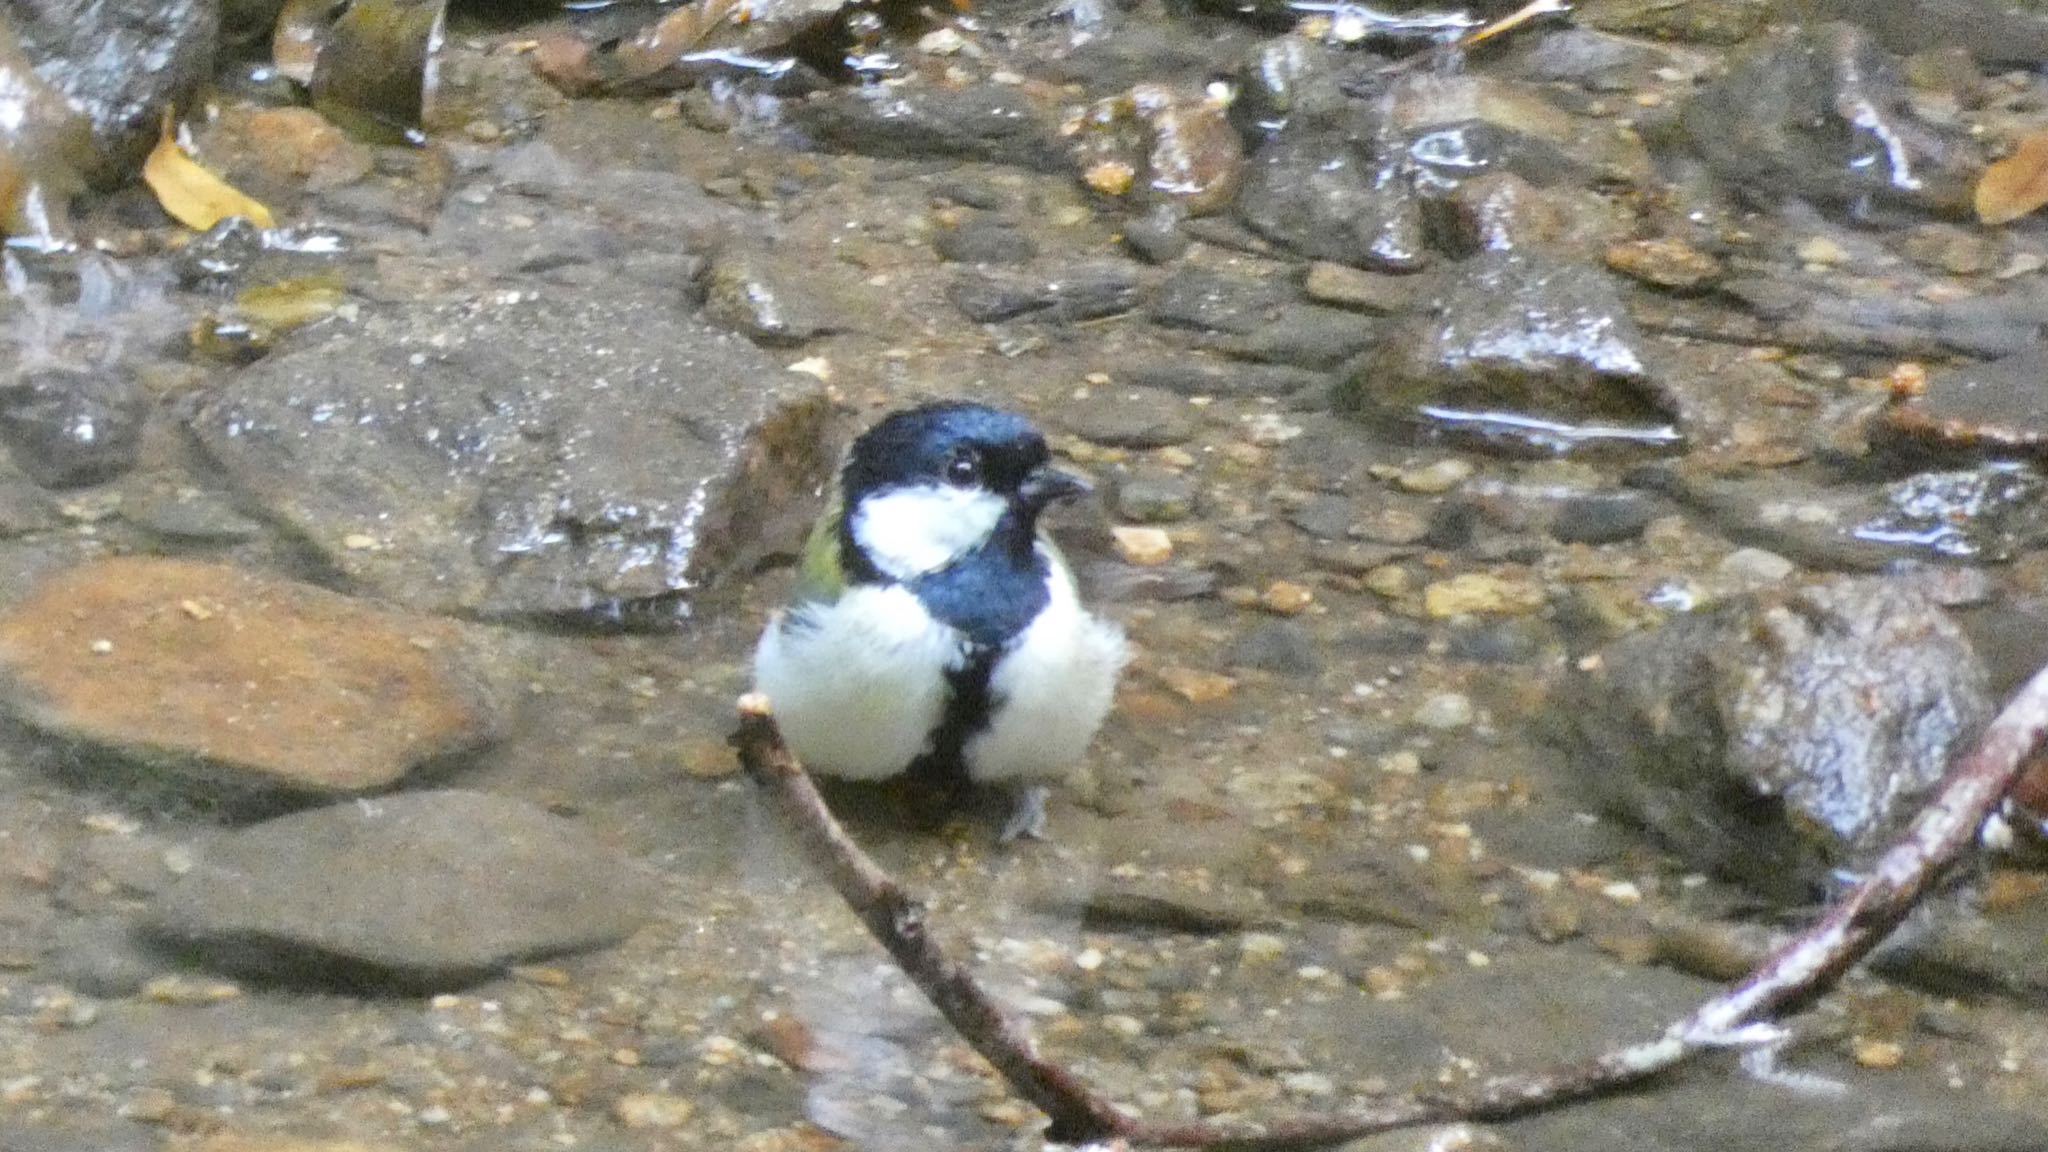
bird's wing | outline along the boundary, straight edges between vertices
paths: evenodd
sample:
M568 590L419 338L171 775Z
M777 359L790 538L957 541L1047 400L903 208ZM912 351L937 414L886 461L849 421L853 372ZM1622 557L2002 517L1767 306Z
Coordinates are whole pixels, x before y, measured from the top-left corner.
M792 594L795 605L830 603L837 601L845 589L845 580L840 558L840 539L838 528L843 502L835 485L824 512L815 523L807 539L799 564L796 583Z

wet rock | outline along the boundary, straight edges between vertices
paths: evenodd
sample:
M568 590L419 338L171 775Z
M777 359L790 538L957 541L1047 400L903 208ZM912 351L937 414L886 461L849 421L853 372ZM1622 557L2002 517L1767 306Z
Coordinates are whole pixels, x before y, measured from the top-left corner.
M131 175L156 140L160 117L168 107L189 108L195 92L210 76L219 24L217 0L69 0L65 2L10 6L8 24L35 65L36 75L85 116L92 135L92 163L85 173L96 183L109 183Z
M1376 273L1327 262L1317 262L1310 266L1303 280L1303 292L1310 299L1320 303L1383 315L1404 313L1414 305L1419 283L1415 278Z
M70 241L68 204L85 186L86 173L96 165L90 123L63 95L34 72L34 60L22 49L8 24L0 21L0 83L9 92L10 112L7 124L0 128L0 172L5 174L0 187L0 231L18 244L53 250Z
M345 257L333 243L308 243L314 233L292 229L274 230L272 239L266 239L265 231L242 216L228 217L182 246L170 259L171 273L181 287L203 293L227 294L239 288L337 272Z
M1039 273L982 268L962 271L947 288L947 296L962 313L974 322L993 323L1029 315L1061 323L1090 319L1132 311L1141 301L1141 284L1133 271L1119 265L1095 264L1072 267L1059 272Z
M416 990L469 983L516 962L608 945L629 935L650 915L656 888L627 861L574 823L521 800L465 791L430 791L394 795L296 813L221 835L205 846L195 866L158 896L149 916L156 935L228 971L309 984Z
M463 637L447 622L388 613L325 590L223 566L137 557L103 561L48 577L31 597L0 619L0 669L7 708L22 721L67 742L147 768L238 793L348 794L390 787L417 767L473 750L491 737L494 725L489 697L463 666Z
M151 403L137 375L179 335L180 315L166 303L159 284L96 253L77 257L54 257L28 270L9 261L0 332L0 434L16 465L46 487L65 488L101 482L123 473L133 464Z
M1055 117L1013 86L974 84L961 88L915 85L841 85L786 104L787 119L820 147L878 157L960 159L1005 164L1045 172L1067 172L1071 163Z
M187 426L245 499L297 534L339 573L402 603L440 610L598 625L669 618L800 534L814 487L831 466L824 440L830 416L816 379L783 371L748 343L687 316L678 286L609 277L590 289L501 280L486 294L453 293L390 306L365 306L356 324L303 328L283 347L195 405Z
M1992 273L2006 263L2003 248L1996 236L1988 236L1974 230L1951 224L1931 223L1913 229L1903 237L1900 249L1908 258L1930 269L1956 276L1980 276Z
M1710 285L1722 276L1723 268L1719 260L1678 239L1644 239L1610 246L1603 255L1607 267L1632 279L1657 287L1686 291L1695 290Z
M1532 40L1512 57L1511 68L1518 77L1536 83L1568 83L1603 92L1626 92L1650 88L1658 69L1668 64L1668 54L1652 46L1603 33L1589 27L1559 28Z
M1445 632L1445 653L1450 659L1500 665L1533 664L1558 645L1555 629L1544 621L1525 619L1480 619L1464 626L1453 626Z
M151 950L127 919L96 918L65 921L54 935L40 966L46 977L89 996L114 999L135 995L149 982L167 974L172 965L165 958Z
M1219 361L1196 355L1175 356L1144 357L1119 367L1116 379L1137 386L1173 392L1185 396L1222 396L1266 397L1319 396L1328 392L1333 379L1327 374L1282 365Z
M1169 205L1185 215L1205 215L1227 209L1236 193L1243 174L1243 150L1236 131L1225 114L1227 105L1210 97L1206 91L1187 91L1156 83L1141 83L1114 97L1099 101L1062 125L1062 134L1069 139L1082 182L1095 191L1113 197L1133 195L1157 204Z
M1525 421L1519 432L1535 443L1569 447L1578 431L1588 438L1657 440L1669 423L1668 401L1642 357L1640 340L1612 285L1598 271L1529 253L1489 251L1454 267L1430 310L1397 325L1337 392L1339 408L1404 421L1446 424L1446 413L1480 416L1498 414Z
M1717 285L1718 291L1745 307L1749 315L1732 315L1724 308L1703 309L1694 301L1676 299L1636 300L1633 312L1644 328L1746 344L1776 344L1799 349L1857 355L1934 358L1958 355L1991 359L2016 354L2040 344L2048 333L2048 292L2023 280L2000 292L1954 298L1925 299L1868 281L1843 283L1839 276L1789 278L1732 276Z
M54 527L59 521L57 504L49 495L18 476L0 475L0 540L28 535Z
M1931 600L1906 582L1839 579L1798 589L1755 593L1607 645L1564 687L1556 713L1590 788L1617 811L1644 824L1693 865L1739 879L1780 900L1805 901L1837 870L1861 868L1915 809L1990 710L1985 672L1962 632Z
M1857 524L1853 531L1859 539L1907 545L1946 559L2003 560L2039 542L2048 528L2040 502L2048 486L2034 470L2011 464L1992 464L1969 470L1919 473L1884 485L1880 510Z
M934 249L943 261L970 264L1016 265L1029 263L1037 255L1037 246L1027 234L1006 220L978 215L955 227L939 230L933 238Z
M1560 503L1549 525L1550 536L1562 543L1609 544L1635 539L1661 511L1657 502L1641 494L1617 493L1607 495L1570 497Z
M1700 90L1681 113L1681 123L1693 149L1726 180L1765 197L1797 196L1836 205L1859 217L1887 205L1958 212L1966 211L1978 161L1963 140L1944 136L1911 115L1895 61L1854 25L1836 23L1785 28L1763 39L1737 59L1724 77Z
M1332 492L1317 495L1286 511L1287 521L1318 540L1340 540L1345 538L1358 518L1358 509L1350 498Z
M1543 605L1545 597L1541 586L1519 579L1482 573L1466 573L1429 584L1424 589L1424 610L1430 618L1444 619L1466 616L1525 615L1538 611Z
M2044 420L2040 400L2041 381L2048 378L2048 346L2038 346L1991 362L1939 369L1928 374L1919 394L1885 409L1873 438L1894 448L1946 460L1996 458L2048 459L2048 420Z
M1646 469L1630 476L1631 484L1667 495L1700 512L1731 538L1778 552L1808 566L1824 570L1878 572L1906 558L1961 560L1983 563L2006 561L2042 537L2044 512L2036 498L2043 482L2028 469L1993 464L1970 470L1920 473L1887 483L1821 484L1782 474L1760 476L1753 480L1722 480L1678 470Z
M1600 31L1698 43L1731 44L1750 39L1772 15L1772 0L1728 0L1708 4L1672 3L1667 0L1592 0L1574 10L1577 19Z
M1161 282L1145 310L1149 319L1162 326L1201 332L1241 334L1252 333L1269 324L1278 309L1293 298L1292 289L1276 279L1246 277L1199 269L1182 269Z
M147 495L131 504L124 501L122 517L139 528L168 540L189 545L220 545L246 542L262 535L263 526L245 516L215 495L187 488L174 493Z
M1276 620L1260 624L1234 641L1228 652L1228 663L1234 668L1249 668L1300 677L1313 676L1321 670L1322 662L1312 635L1300 624L1287 620Z
M1206 346L1236 358L1316 370L1334 369L1371 345L1382 331L1376 321L1353 312L1307 304L1288 304L1278 309L1268 321L1247 332L1205 342Z
M1854 21L1892 52L1907 55L1937 48L1962 48L1981 62L2009 65L2039 65L2048 61L2048 21L2035 11L1993 0L1802 0L1808 20L1830 18Z
M1086 398L1065 401L1052 418L1070 432L1090 442L1106 446L1139 449L1159 448L1186 442L1194 436L1197 426L1188 401L1170 392L1152 388L1110 387L1092 390Z
M105 482L127 471L133 465L151 405L140 383L123 367L117 365L91 370L51 366L0 385L0 430L18 467L46 488L69 488Z
M1159 468L1142 467L1118 476L1115 483L1114 503L1117 514L1126 520L1141 523L1171 523L1186 519L1193 514L1197 490L1197 483L1188 475Z
M445 5L417 0L356 0L338 12L322 35L307 88L315 110L358 137L378 143L397 144L422 141L430 94L437 86L436 55L445 42Z
M1367 121L1321 122L1304 118L1293 122L1253 155L1237 205L1238 216L1256 233L1306 257L1384 271L1414 270L1428 262L1421 203L1397 159L1381 159L1377 126Z
M705 277L705 317L765 347L793 347L832 330L821 303L803 286L802 278L761 253L728 252L715 257Z
M1153 210L1125 221L1122 232L1124 246L1132 253L1149 264L1160 265L1170 263L1186 252L1192 241L1180 228L1181 214L1167 205L1160 205Z

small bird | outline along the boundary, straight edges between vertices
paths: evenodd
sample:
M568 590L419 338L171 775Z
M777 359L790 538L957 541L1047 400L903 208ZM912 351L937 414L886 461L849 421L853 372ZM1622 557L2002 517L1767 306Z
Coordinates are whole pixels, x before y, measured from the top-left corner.
M855 440L838 475L830 503L807 541L792 605L771 619L756 650L755 688L770 697L787 743L805 764L821 773L856 780L881 780L905 773L950 805L970 783L1025 784L1001 840L1044 836L1046 780L1082 756L1108 711L1127 652L1122 631L1082 608L1071 571L1038 522L1047 507L1090 490L1083 479L1052 466L1044 438L1023 417L975 403L942 401L891 414Z

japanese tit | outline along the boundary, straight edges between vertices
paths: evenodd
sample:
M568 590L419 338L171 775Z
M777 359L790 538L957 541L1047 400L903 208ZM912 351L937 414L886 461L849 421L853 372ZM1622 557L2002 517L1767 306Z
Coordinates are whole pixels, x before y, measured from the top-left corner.
M1053 467L1044 438L1022 417L974 403L945 401L896 412L856 438L837 478L830 504L807 540L792 605L771 619L756 649L755 688L771 699L785 738L804 764L826 775L877 781L905 773L953 802L969 782L1025 785L1002 838L1044 835L1045 781L1081 758L1107 712L1128 651L1121 630L1082 608L1070 568L1038 523L1048 506L1088 491L1082 479Z

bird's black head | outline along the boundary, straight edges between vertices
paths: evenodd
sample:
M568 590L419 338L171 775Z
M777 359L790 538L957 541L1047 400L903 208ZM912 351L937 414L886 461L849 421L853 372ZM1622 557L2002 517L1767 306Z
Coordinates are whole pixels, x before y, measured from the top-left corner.
M866 497L887 488L930 485L961 489L983 489L1009 501L1020 503L1034 516L1053 501L1083 493L1087 486L1076 477L1050 468L1050 454L1043 437L1024 417L976 403L952 401L927 404L889 415L855 440L842 475L843 492L850 507Z
M1085 481L1053 467L1043 437L1022 417L975 403L947 402L916 407L889 416L855 440L840 478L843 503L840 533L845 571L855 581L883 579L907 580L954 565L969 555L992 549L1015 564L1032 564L1038 516L1053 502L1087 491Z

